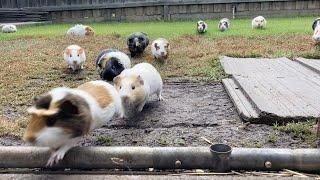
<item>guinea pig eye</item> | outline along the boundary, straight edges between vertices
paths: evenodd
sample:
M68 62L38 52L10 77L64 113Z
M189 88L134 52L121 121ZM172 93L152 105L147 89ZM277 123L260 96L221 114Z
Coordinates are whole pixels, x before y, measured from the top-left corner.
M71 57L72 57L71 53L70 56Z
M135 88L135 86L132 86L132 90L136 89Z
M123 87L120 86L119 88L121 89Z
M52 127L55 123L55 119L50 117L46 120L46 124L48 127Z
M79 57L81 55L78 54L77 56Z

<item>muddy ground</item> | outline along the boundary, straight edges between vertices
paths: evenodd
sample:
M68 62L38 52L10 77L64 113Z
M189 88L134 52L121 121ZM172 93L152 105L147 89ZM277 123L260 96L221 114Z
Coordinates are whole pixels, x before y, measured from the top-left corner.
M285 147L289 148L302 147L308 147L308 145L300 139L293 139L290 135L274 130L272 126L258 124L245 126L240 119L221 82L211 83L199 83L181 82L179 83L170 81L165 84L163 94L165 100L160 102L154 97L147 103L143 111L138 117L128 120L118 119L111 122L104 127L96 130L82 140L81 145L86 146L96 145L109 146L109 145L116 146L193 146L208 145L201 137L205 137L214 143L225 143L237 147ZM11 145L24 145L22 141L16 138L6 136L0 138L0 145L10 146ZM269 140L272 135L277 135L278 137L276 141Z

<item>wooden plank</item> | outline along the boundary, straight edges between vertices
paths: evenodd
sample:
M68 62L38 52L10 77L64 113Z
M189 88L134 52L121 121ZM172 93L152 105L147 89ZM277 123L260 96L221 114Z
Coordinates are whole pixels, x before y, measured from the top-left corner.
M312 59L308 59L300 57L298 58L295 59L295 60L304 66L314 71L315 72L320 74L320 60Z
M257 118L259 118L259 114L252 104L249 101L242 92L239 86L237 85L236 84L233 79L229 78L222 80L224 86L227 92L231 98L241 118L245 120L246 121L251 121L249 122L256 121Z
M271 116L285 119L294 118L319 117L320 97L320 61L301 59L296 60L298 61L292 61L286 58L268 59L240 58L236 58L222 57L220 61L226 73L232 77L246 98L259 114L259 117L270 115ZM240 104L235 101L239 101L235 95L230 95L238 108L243 109ZM304 63L308 65L303 66L299 63ZM311 70L309 66L314 68L316 70Z

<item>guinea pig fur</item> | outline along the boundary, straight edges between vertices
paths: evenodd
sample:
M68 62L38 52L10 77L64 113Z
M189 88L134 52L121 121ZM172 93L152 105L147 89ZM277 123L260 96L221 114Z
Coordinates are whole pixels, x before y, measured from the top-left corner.
M207 23L201 20L197 22L197 29L198 33L203 33L207 32L208 27Z
M142 32L136 32L134 33L133 33L128 37L127 42L128 48L131 54L131 57L136 57L134 56L141 55L144 51L146 47L147 47L149 43L149 38L148 40L147 34L146 34Z
M104 125L109 122L114 118L118 116L123 118L123 112L121 104L121 100L116 89L108 83L103 81L92 81L83 84L74 89L62 87L53 89L46 94L42 96L35 98L35 102L33 106L28 109L28 113L31 114L31 118L27 126L23 139L29 143L38 146L50 147L53 151L47 163L47 166L51 166L62 160L66 152L77 144L82 137L91 131Z
M69 36L73 36L82 37L95 35L93 34L95 33L92 27L83 25L82 24L78 24L73 27L72 27L68 30L66 34Z
M255 29L262 29L266 28L267 24L267 23L266 19L262 16L259 16L255 17L252 21L252 28Z
M123 71L124 69L131 68L131 62L129 57L124 53L116 49L108 49L101 51L96 59L96 66L97 70L100 75L101 79L109 81L111 81Z
M162 38L159 38L154 41L153 42L151 47L152 55L153 55L155 59L162 60L166 60L168 57L170 48L170 44L169 43L166 39Z
M86 60L86 56L84 50L84 49L77 45L71 45L67 47L64 52L64 59L68 66L70 68L74 71L78 70L83 69L83 66Z
M219 30L223 32L224 31L230 28L230 23L229 19L225 18L224 18L220 20L218 26Z
M312 25L312 29L314 30L313 37L312 35L313 40L317 43L320 43L320 18L316 18L318 19L315 19Z
M158 72L151 64L147 63L141 63L134 66L133 68L124 70L121 74L114 79L114 84L119 94L122 101L122 105L124 109L124 117L129 118L135 115L139 112L141 112L143 108L149 97L156 93L159 101L163 99L162 96L162 90L163 84L161 76Z
M17 27L15 25L11 24L7 24L3 26L2 27L2 32L5 33L12 33L17 32Z

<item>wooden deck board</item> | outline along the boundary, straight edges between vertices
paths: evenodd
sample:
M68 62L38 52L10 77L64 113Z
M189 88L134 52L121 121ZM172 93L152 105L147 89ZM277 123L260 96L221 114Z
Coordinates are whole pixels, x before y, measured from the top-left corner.
M231 98L242 96L247 99L240 98L232 101L245 101L248 103L233 103L237 106L248 106L254 111L258 113L258 117L266 121L273 121L271 117L278 121L292 119L302 119L312 117L320 117L320 61L298 58L295 62L286 58L266 59L244 58L238 58L222 57L220 61L226 73L230 76L229 80L224 80L223 83L226 84L232 79L238 87L237 92L228 92ZM231 91L232 88L226 87L227 91ZM242 107L239 109L246 109L246 107ZM242 93L244 95L238 95ZM231 94L237 94L237 96Z

